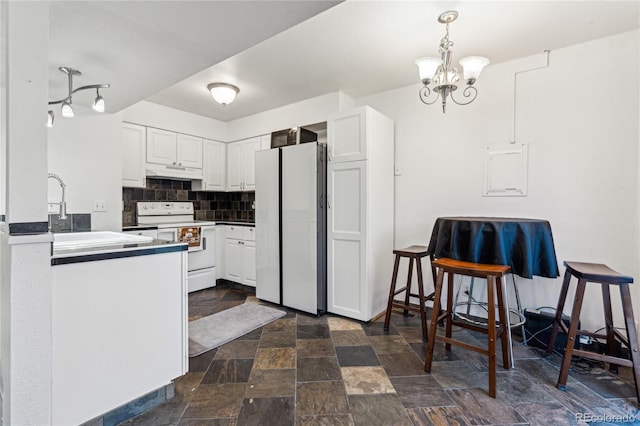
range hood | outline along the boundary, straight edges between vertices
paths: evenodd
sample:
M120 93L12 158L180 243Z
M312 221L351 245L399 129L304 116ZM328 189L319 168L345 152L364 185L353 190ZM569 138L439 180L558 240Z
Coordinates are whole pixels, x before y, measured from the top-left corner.
M146 177L155 178L166 178L180 180L203 180L203 171L202 169L179 166L166 165L147 163L145 173Z

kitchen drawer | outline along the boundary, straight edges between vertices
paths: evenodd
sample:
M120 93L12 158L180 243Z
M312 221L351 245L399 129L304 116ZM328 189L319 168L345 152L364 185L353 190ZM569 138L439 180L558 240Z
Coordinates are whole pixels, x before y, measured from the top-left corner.
M155 229L146 229L142 230L131 230L123 231L123 233L128 234L145 236L149 236L155 239L159 238L158 237L158 231Z
M227 225L226 234L226 238L237 239L241 240L244 239L244 232L245 226Z
M251 241L255 241L255 227L251 227L247 226L246 227L242 227L243 229L243 239L246 240Z
M255 226L246 226L230 225L226 225L226 233L225 238L235 239L242 240L255 241Z

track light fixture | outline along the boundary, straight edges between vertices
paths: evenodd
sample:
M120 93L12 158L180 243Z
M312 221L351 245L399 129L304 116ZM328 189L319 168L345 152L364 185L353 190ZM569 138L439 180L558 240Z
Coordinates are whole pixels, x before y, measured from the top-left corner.
M64 101L61 107L61 111L62 117L67 118L73 118L74 116L74 112L72 108L70 103L66 101Z
M47 127L52 128L53 126L54 121L55 117L53 111L51 110L48 111L47 122Z
M97 84L82 86L75 89L73 87L73 75L81 75L81 71L66 67L60 67L59 70L68 75L68 96L60 100L47 102L50 105L61 104L61 115L66 118L73 118L75 114L72 107L72 95L79 91L90 89L96 89L97 96L94 101L92 109L97 112L104 112L105 108L105 103L104 98L99 94L99 89L104 88L109 88L111 84ZM47 127L53 127L54 115L52 110L48 111Z
M105 110L105 103L104 98L100 95L99 90L100 89L96 89L97 97L96 97L92 106L92 109L97 112L104 112Z

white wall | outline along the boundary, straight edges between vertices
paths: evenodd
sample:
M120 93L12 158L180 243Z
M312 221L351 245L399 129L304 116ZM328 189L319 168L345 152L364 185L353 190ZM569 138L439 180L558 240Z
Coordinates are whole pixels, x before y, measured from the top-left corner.
M224 122L145 101L140 102L122 111L122 120L128 122L206 138L226 142L231 142L269 133L286 128L326 121L328 115L345 109L352 108L355 104L353 99L341 92L334 92L256 114L229 122Z
M426 106L418 100L419 84L355 100L360 105L368 104L394 119L396 124L396 165L403 175L396 177L395 224L396 247L427 243L435 220L440 215L476 215L543 218L551 222L561 272L564 259L603 263L640 281L638 259L638 224L639 68L639 31L634 31L550 52L550 68L522 74L518 77L516 130L517 141L529 143L529 189L527 197L482 197L483 153L485 146L510 142L512 130L513 73L540 62L539 58L531 58L487 67L477 84L480 96L469 106L449 105L445 115L438 105ZM535 277L531 280L517 278L525 307L555 306L561 281ZM604 326L598 285L593 287L586 296L583 312L583 328L594 330ZM634 288L636 315L640 315L639 292ZM619 300L616 290L613 296L617 306ZM617 324L621 316L616 312Z
M353 108L354 100L341 92L335 92L302 101L229 122L228 133L229 137L228 141L233 141L269 133L287 128L312 124L326 121L328 115L348 108Z
M228 136L227 123L168 107L145 101L142 101L122 111L122 117L123 121L191 135L224 142L228 141Z
M0 231L0 249L2 266L0 289L1 318L0 325L0 354L2 365L0 383L2 394L2 423L16 425L43 425L51 423L51 270L50 261L51 239L49 234L25 235L9 235L4 225ZM47 158L46 129L43 121L46 117L48 78L47 60L49 29L49 5L45 2L24 3L20 2L2 2L2 27L6 49L2 53L3 75L7 90L2 132L6 132L6 143L1 154L3 161L7 161L7 184L6 188L7 220L8 224L31 223L46 224L46 170Z
M67 213L92 213L92 230L105 230L120 231L122 223L122 172L121 164L122 114L97 114L79 105L73 105L77 116L72 119L64 119L58 113L53 128L48 129L48 172L59 174L66 184ZM59 202L61 194L60 185L54 180L49 178L48 202ZM106 200L107 212L92 212L93 200Z

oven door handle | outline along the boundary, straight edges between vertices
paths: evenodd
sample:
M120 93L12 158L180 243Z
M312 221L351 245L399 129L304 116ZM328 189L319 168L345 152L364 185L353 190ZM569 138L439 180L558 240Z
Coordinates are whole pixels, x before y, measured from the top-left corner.
M202 249L205 250L207 249L206 244L207 238L203 236L202 239Z

